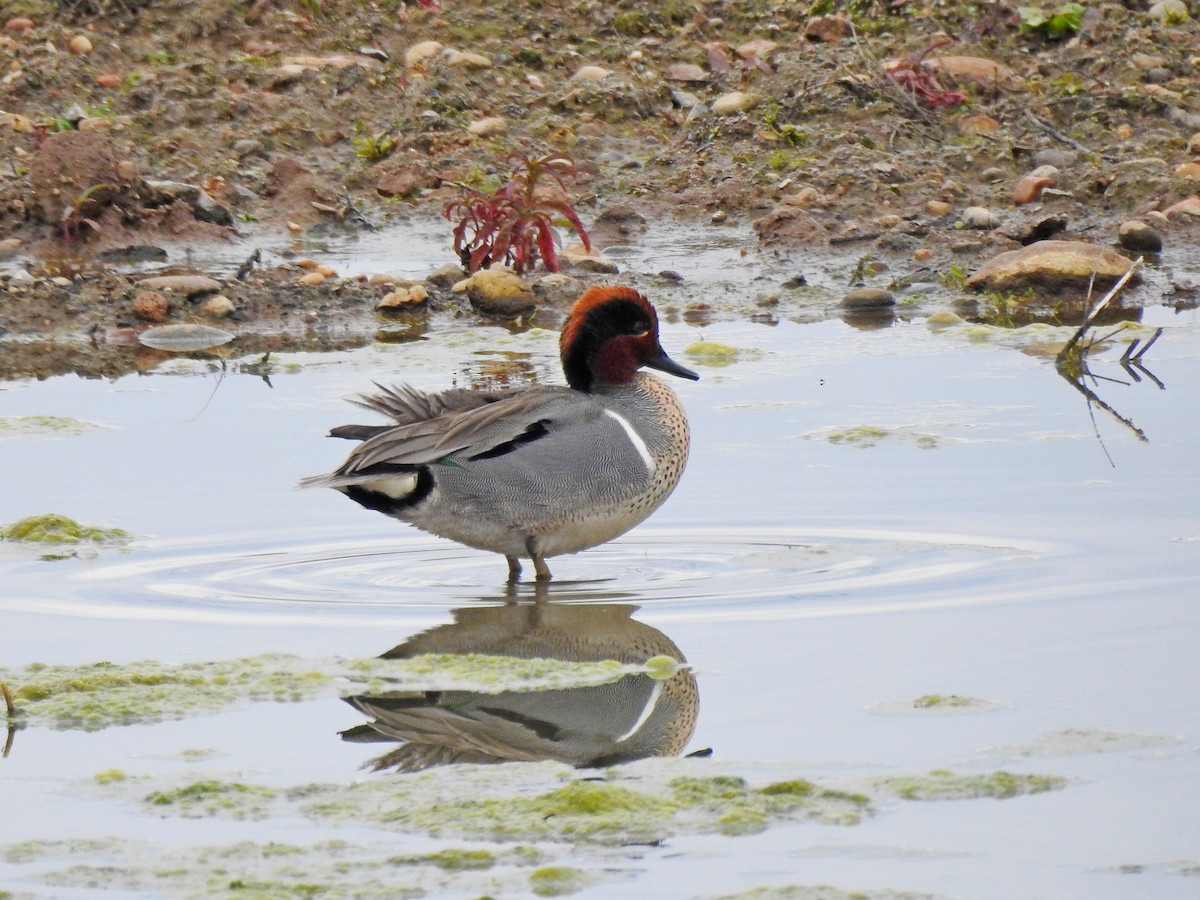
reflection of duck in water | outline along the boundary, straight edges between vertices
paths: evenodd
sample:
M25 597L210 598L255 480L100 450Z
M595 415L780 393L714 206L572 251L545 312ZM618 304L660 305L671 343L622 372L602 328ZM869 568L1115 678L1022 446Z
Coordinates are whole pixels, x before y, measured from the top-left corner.
M348 741L402 741L404 745L372 761L375 767L414 771L442 764L554 760L581 767L605 766L647 757L680 755L693 733L698 709L698 692L694 676L685 667L662 679L636 672L604 685L540 690L506 690L495 694L464 690L427 690L345 698L375 720L342 733ZM660 655L684 662L683 654L663 632L630 618L636 607L627 605L521 604L456 610L454 623L429 629L382 655L386 658L406 659L426 654L473 654L586 662L609 660L638 664Z
M544 559L593 547L625 533L656 510L676 487L689 453L689 430L682 406L666 383L640 370L645 366L695 381L699 376L671 360L661 348L656 310L641 294L628 287L595 287L583 293L567 318L559 343L568 386L540 385L497 391L450 390L432 395L402 386L363 398L360 403L393 419L391 425L335 427L331 434L363 441L333 474L305 479L302 486L332 486L364 506L467 545L506 555L512 580L520 573L520 558L531 558L539 581L551 578Z

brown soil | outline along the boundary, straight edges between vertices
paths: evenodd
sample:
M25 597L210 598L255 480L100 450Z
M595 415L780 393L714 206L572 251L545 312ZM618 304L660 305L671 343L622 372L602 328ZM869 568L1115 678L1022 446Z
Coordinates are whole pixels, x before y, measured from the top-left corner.
M92 348L149 324L133 317L134 281L92 258L99 251L136 245L171 247L209 240L236 242L247 226L280 232L375 227L419 213L451 232L440 211L465 188L493 189L510 174L512 152L567 154L576 161L575 207L602 242L636 240L644 225L676 216L705 223L752 222L764 248L849 246L872 256L961 272L1028 238L1078 234L1111 246L1121 220L1147 214L1169 243L1195 241L1195 215L1152 216L1197 193L1200 117L1193 94L1200 33L1195 21L1160 23L1138 1L1089 3L1079 34L1060 41L1022 28L1016 3L850 2L552 2L444 0L440 12L400 0L13 0L0 39L0 154L0 242L0 254L28 253L34 280L0 279L0 334L7 334L4 376L48 374L63 363L12 336L70 337L81 369L109 374L120 367ZM367 340L378 326L373 306L389 286L332 279L320 287L296 284L303 270L283 267L226 280L241 331L282 332L295 342L330 341L331 325ZM955 75L925 69L921 54L982 57L1009 69ZM1017 207L1014 197L1021 179L1043 162L1059 168L1053 184L1036 202ZM740 112L688 116L694 98L707 104L735 90L758 98ZM967 206L985 206L1009 219L998 231L963 229L958 217ZM439 287L428 302L434 313L464 314L466 302ZM477 137L468 126L492 115L506 119L504 132ZM451 48L416 61L405 55L426 40ZM195 319L196 303L173 302L170 321ZM597 81L574 77L585 64L609 71ZM161 182L203 189L199 200ZM68 49L79 34L91 41L84 53ZM885 60L901 60L896 78L886 73Z

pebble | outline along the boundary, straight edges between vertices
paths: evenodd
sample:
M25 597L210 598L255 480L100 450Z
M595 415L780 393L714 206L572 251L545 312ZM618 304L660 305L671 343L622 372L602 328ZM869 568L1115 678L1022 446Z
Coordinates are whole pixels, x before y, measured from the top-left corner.
M155 291L143 291L134 298L132 305L132 312L138 318L148 322L159 323L163 322L167 319L170 307L169 301L164 295Z
M530 286L511 269L501 268L480 270L461 283L473 307L484 314L515 317L527 314L535 309L536 301Z
M809 19L804 30L804 36L808 41L819 42L836 43L850 36L852 30L848 19L838 15L821 15Z
M123 80L120 74L114 73L104 73L97 76L93 79L95 84L100 87L108 89L112 89L120 86Z
M1118 243L1125 249L1137 252L1159 253L1162 249L1163 243L1161 235L1154 229L1146 223L1138 220L1131 220L1121 223L1118 232Z
M1055 181L1053 177L1030 175L1024 177L1018 182L1013 191L1013 200L1018 205L1028 204L1038 200L1045 189L1054 185Z
M1194 155L1200 155L1200 132L1194 134L1188 139L1187 148L1189 154Z
M1188 7L1182 0L1161 0L1152 5L1147 12L1149 16L1167 24L1180 23L1189 20Z
M992 211L984 207L973 206L965 208L961 215L961 220L965 228L984 230L995 228L999 225L999 219Z
M687 82L704 82L710 80L710 75L699 65L688 63L676 63L669 66L667 70L667 79L672 81Z
M492 116L470 122L467 128L468 133L480 137L487 137L505 133L508 129L508 122L506 118L499 116Z
M943 201L934 199L927 201L925 206L927 213L933 216L939 217L947 215L953 210L953 204Z
M748 110L756 106L762 99L758 93L734 91L722 95L712 102L711 108L712 112L718 115L729 115Z
M593 83L601 81L609 76L611 72L603 67L592 65L585 65L580 68L571 76L571 80L574 81Z
M1185 199L1174 204L1164 211L1165 216L1169 218L1175 215L1181 215L1200 216L1200 197L1194 196Z
M408 48L404 54L405 67L410 70L420 67L428 60L434 57L443 49L443 45L438 41L428 40L416 44Z
M778 43L767 39L751 39L739 45L735 51L740 58L747 59L757 58L766 60L778 47Z
M194 275L169 275L165 276L154 276L138 280L137 285L141 287L156 290L174 291L190 297L200 294L218 292L222 286L220 282L206 276Z
M964 118L960 123L959 129L963 134L979 136L993 133L1000 128L1000 123L995 119L985 114L976 114Z
M842 307L851 310L876 310L887 309L895 306L895 296L884 288L860 287L852 290L845 294L841 302Z
M444 55L446 64L450 66L481 69L490 67L494 64L490 58L481 54L469 51L460 51L452 49L447 49Z
M5 30L15 32L19 32L29 30L33 28L35 23L30 18L23 16L14 16L6 21L5 26Z
M328 277L321 272L313 270L298 278L299 283L304 285L315 286L324 284Z
M233 301L225 295L218 294L204 300L197 309L201 315L211 318L225 318L232 314L235 309Z
M70 52L75 55L84 55L90 53L93 48L92 42L85 35L75 35L69 39L67 46Z
M416 284L409 287L401 287L389 292L379 300L375 307L377 311L401 311L424 303L428 298L428 290L422 285Z
M1185 180L1200 180L1200 163L1194 162L1189 162L1180 165L1175 170L1176 176Z
M986 58L956 55L929 58L924 65L936 72L943 72L961 81L988 86L994 86L1014 78L1016 74L1009 67Z
M0 241L0 259L8 259L15 255L23 245L23 241L19 238L5 238Z
M567 244L558 255L559 259L570 268L602 274L619 274L620 269L617 264L598 255L595 250L589 250L579 243Z

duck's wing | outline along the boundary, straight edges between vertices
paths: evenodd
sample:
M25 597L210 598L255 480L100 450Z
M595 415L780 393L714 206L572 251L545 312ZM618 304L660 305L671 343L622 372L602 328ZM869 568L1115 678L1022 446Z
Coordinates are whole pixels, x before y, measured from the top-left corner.
M492 391L457 388L435 393L424 392L405 385L384 386L377 383L378 393L361 395L352 401L357 405L380 413L393 420L391 424L379 425L344 425L332 429L330 435L335 437L364 440L400 425L409 425L485 406L513 395L513 390Z
M497 457L548 435L551 431L603 416L603 407L583 394L563 386L533 386L466 409L451 410L441 415L404 425L391 426L366 438L334 474L304 480L303 486L343 487L399 470L439 463L455 465L454 459L477 460Z

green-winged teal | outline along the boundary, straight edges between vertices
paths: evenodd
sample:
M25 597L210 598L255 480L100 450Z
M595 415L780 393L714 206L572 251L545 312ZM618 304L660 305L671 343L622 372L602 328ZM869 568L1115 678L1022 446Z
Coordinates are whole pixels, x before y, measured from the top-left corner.
M304 479L302 485L335 487L363 506L472 547L506 555L511 579L520 574L520 558L531 558L539 581L551 578L545 559L595 546L619 536L645 519L666 500L680 479L689 451L689 430L683 407L665 382L640 370L644 366L696 381L699 375L672 361L661 348L656 311L643 295L628 287L607 286L588 289L573 306L560 335L560 353L568 386L536 385L510 390L450 390L430 394L405 386L386 388L356 401L395 420L391 425L336 427L330 434L363 441L333 474Z

